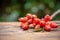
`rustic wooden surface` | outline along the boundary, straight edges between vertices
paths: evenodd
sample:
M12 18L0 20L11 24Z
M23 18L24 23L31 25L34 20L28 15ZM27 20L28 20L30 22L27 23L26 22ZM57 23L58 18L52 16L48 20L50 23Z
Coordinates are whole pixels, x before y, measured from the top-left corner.
M23 31L23 30L19 28L19 22L0 22L0 40L60 40L60 26L57 26L59 27L55 29L50 32L33 32L33 29L30 29L26 31ZM59 25L60 25L60 21L53 21L55 22Z

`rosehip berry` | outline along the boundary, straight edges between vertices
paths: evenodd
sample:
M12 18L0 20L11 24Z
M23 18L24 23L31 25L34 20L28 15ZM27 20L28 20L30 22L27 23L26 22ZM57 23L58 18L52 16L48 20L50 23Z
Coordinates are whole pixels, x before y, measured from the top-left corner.
M29 13L25 16L29 19L32 19L32 15Z
M28 25L26 24L25 23L22 27L23 30L28 30Z
M31 20L30 18L28 21L29 24L32 24L33 22L32 18Z
M34 23L39 24L40 24L40 19L39 18L35 18L34 21Z
M39 23L38 25L35 26L35 29L41 28L40 27Z
M56 23L50 23L51 28L57 28L58 27Z
M25 23L26 21L26 19L22 17L18 19L20 21L18 22L22 22Z
M50 31L51 29L50 25L46 25L44 28L45 31Z
M42 21L41 20L40 25L42 28L45 27L46 23L45 21Z
M33 21L34 28L36 25Z
M45 23L46 22L50 20L50 16L48 15L47 14L44 18Z

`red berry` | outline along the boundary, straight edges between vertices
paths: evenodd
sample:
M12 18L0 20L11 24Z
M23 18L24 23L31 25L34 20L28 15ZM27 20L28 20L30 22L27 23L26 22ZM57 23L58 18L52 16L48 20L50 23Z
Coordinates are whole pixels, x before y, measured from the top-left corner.
M38 25L35 26L35 29L41 28L40 27L39 23Z
M40 24L40 19L39 18L35 18L34 21L34 23L39 24Z
M18 19L19 21L25 23L26 21L26 19L22 17Z
M50 25L46 25L44 28L45 31L50 31L51 29Z
M41 27L45 27L46 23L45 21L41 21L40 24Z
M34 28L36 25L33 21Z
M23 30L28 30L28 25L26 24L25 23L22 27Z
M47 14L44 18L45 23L46 22L50 20L50 16L48 15Z
M28 21L29 24L32 24L33 22L32 18L31 20L30 18Z
M57 24L55 23L50 23L51 28L57 28Z
M32 19L32 15L29 13L25 16L29 19Z

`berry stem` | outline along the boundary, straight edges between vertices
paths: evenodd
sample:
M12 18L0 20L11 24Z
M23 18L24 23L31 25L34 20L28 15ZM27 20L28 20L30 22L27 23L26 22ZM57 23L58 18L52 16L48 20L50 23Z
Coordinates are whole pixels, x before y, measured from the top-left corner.
M51 21L60 11L60 9L58 10L51 15Z

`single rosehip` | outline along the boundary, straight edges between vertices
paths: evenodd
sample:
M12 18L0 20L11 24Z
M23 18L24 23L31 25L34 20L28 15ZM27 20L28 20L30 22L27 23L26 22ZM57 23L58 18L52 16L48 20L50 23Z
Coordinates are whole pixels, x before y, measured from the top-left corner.
M36 25L33 21L34 28Z
M22 22L25 23L26 21L26 19L22 17L18 19L20 21L18 22Z
M42 28L45 27L46 23L45 21L42 21L41 20L40 25Z
M45 15L44 20L46 22L50 20L50 16L49 15Z
M33 22L32 18L31 20L30 18L27 22L30 24L34 23Z
M40 24L40 20L41 21L39 18L35 18L34 21L35 24Z
M25 16L29 19L32 19L32 15L29 13Z
M35 26L35 29L41 28L40 27L39 23L38 25Z
M57 28L58 27L57 24L52 22L53 23L50 23L51 28Z
M28 25L26 24L25 23L22 27L23 30L28 30Z
M50 25L46 25L44 28L44 30L49 32L51 29Z

